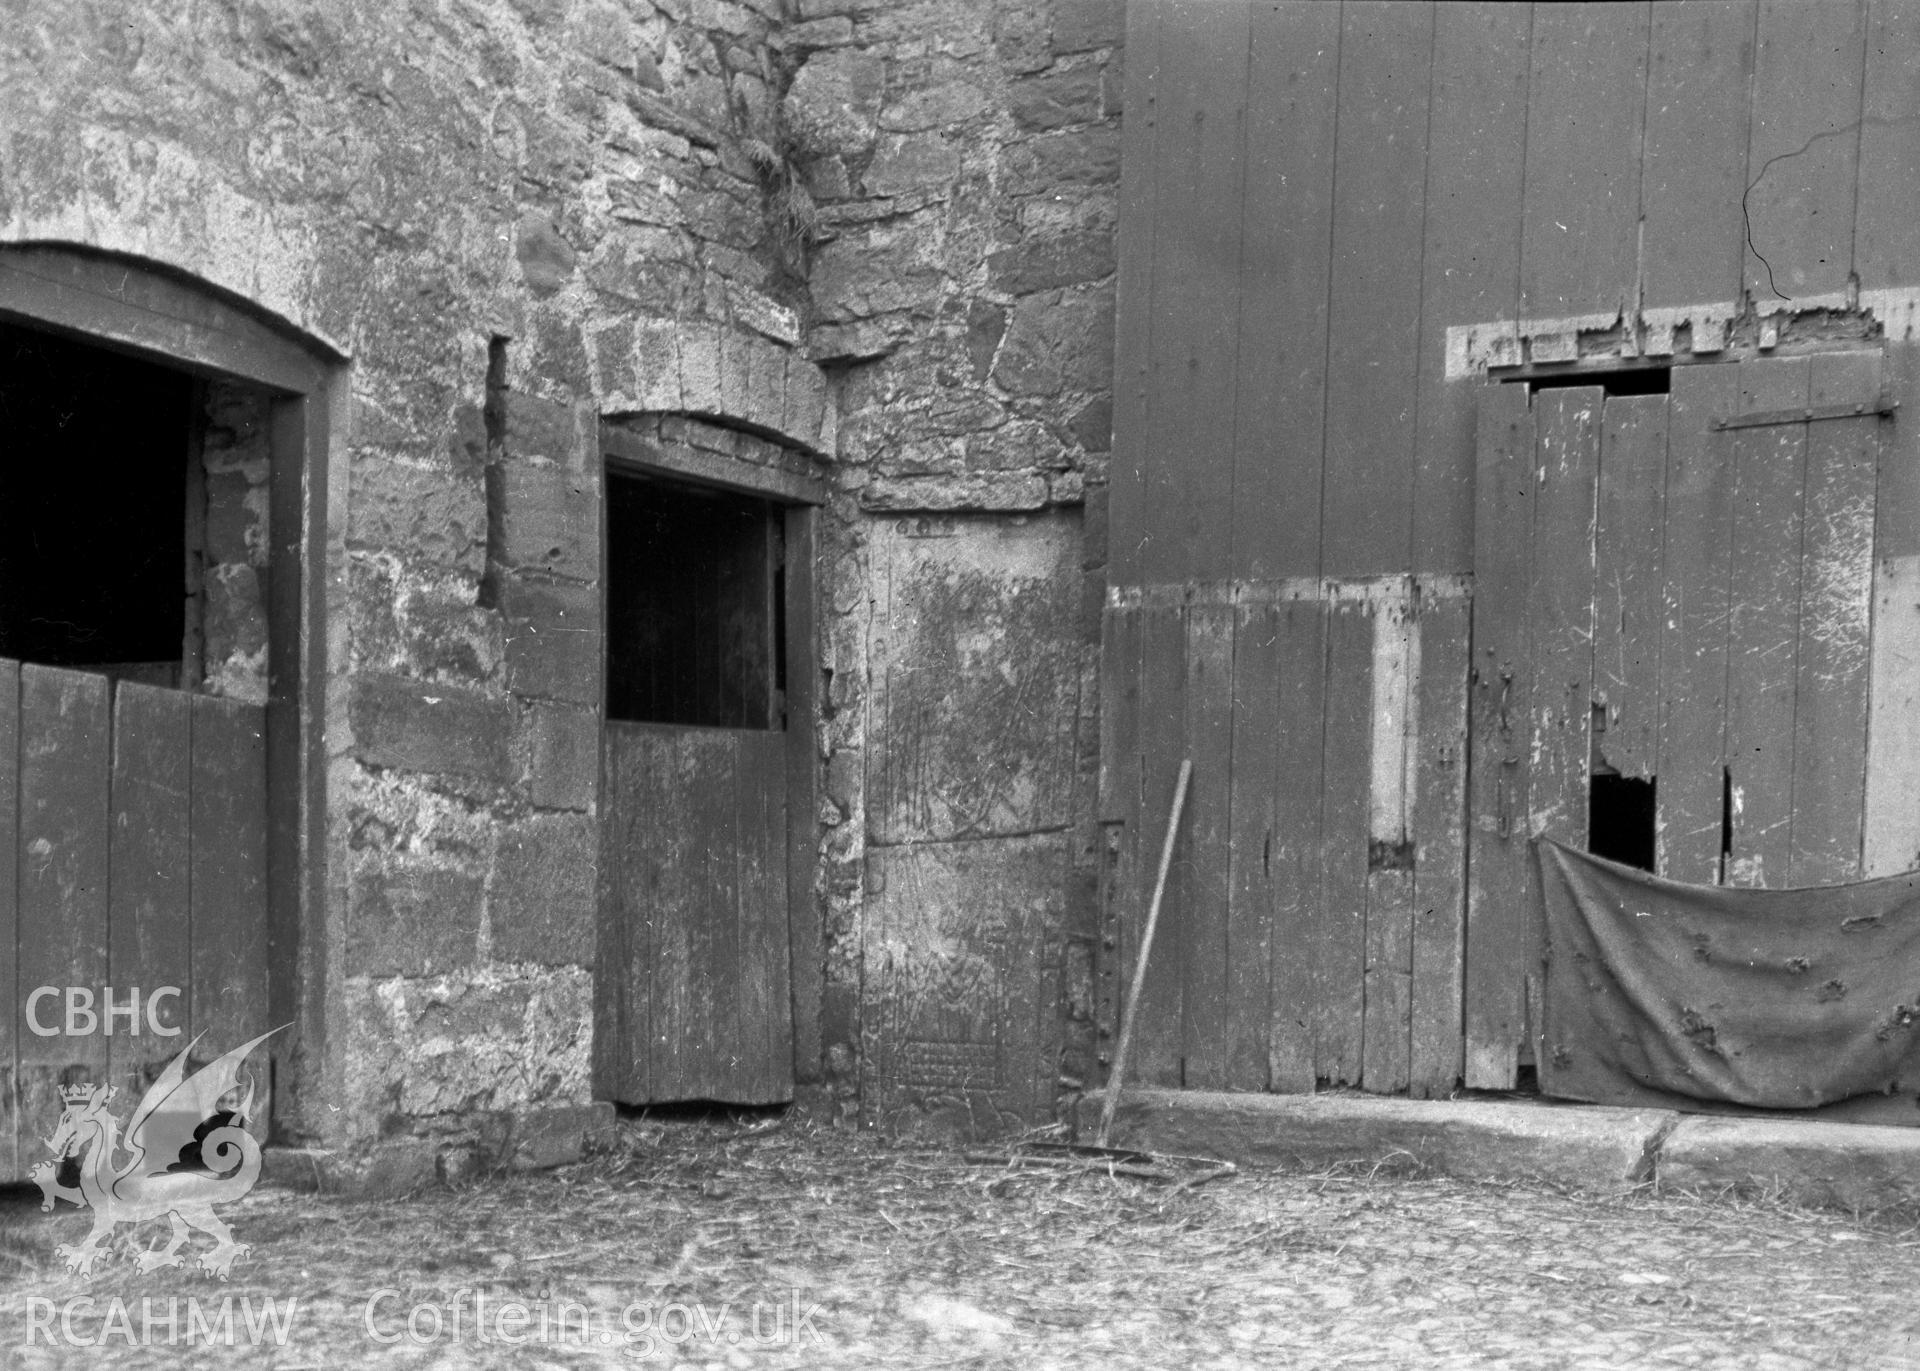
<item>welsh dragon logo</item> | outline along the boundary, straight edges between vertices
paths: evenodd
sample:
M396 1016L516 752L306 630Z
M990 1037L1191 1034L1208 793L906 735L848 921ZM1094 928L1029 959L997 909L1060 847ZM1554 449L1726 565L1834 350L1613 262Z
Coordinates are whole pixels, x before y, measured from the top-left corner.
M122 1144L118 1121L106 1108L119 1092L111 1085L62 1087L65 1108L52 1136L44 1140L54 1159L37 1164L29 1174L43 1191L42 1211L52 1211L60 1199L93 1210L93 1230L78 1245L60 1244L55 1250L72 1271L90 1278L105 1241L122 1221L135 1224L164 1215L171 1221L171 1242L164 1248L149 1248L135 1258L140 1273L186 1264L181 1251L195 1228L211 1236L217 1245L198 1259L200 1268L225 1280L234 1261L249 1250L214 1213L214 1205L238 1200L256 1185L262 1164L259 1144L246 1129L254 1094L251 1077L237 1106L222 1109L222 1098L239 1089L240 1064L275 1028L188 1075L187 1062L198 1036L176 1056L144 1094L130 1118ZM79 1154L79 1188L58 1183L59 1163ZM130 1160L118 1166L115 1154L125 1150Z

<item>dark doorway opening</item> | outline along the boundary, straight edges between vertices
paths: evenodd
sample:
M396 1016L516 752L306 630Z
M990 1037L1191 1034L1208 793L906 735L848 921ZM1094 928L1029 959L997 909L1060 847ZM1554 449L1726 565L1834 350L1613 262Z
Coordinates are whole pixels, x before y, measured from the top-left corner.
M148 678L180 671L185 623L185 515L196 381L181 372L38 330L0 323L0 656L51 665L96 668Z
M1596 773L1590 780L1590 810L1589 851L1594 855L1651 872L1655 871L1655 828L1657 780Z
M785 661L783 511L770 501L608 470L606 606L607 714L611 720L749 729L778 729L784 726Z

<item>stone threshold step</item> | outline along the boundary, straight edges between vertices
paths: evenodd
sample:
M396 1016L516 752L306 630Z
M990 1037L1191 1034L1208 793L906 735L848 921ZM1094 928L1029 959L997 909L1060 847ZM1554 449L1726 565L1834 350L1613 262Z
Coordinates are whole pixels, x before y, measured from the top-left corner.
M1287 1095L1143 1089L1126 1091L1116 1115L1112 1145L1148 1151L1217 1157L1242 1165L1314 1170L1338 1164L1411 1168L1466 1179L1539 1182L1587 1191L1615 1192L1653 1183L1660 1191L1770 1193L1801 1203L1860 1210L1920 1204L1920 1129L1814 1121L1734 1118L1542 1101L1416 1100L1356 1094ZM1096 1090L1077 1102L1076 1137L1091 1142L1105 1097Z

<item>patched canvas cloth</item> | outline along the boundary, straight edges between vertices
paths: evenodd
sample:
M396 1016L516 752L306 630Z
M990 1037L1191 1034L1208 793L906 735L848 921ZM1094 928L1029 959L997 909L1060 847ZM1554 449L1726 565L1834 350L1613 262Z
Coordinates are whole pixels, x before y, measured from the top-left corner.
M1548 957L1539 1083L1552 1096L1606 1103L1645 1103L1652 1092L1710 1102L1775 1109L1806 1109L1863 1096L1912 1095L1920 1085L1920 872L1834 887L1772 890L1681 884L1538 839L1535 848L1546 912Z

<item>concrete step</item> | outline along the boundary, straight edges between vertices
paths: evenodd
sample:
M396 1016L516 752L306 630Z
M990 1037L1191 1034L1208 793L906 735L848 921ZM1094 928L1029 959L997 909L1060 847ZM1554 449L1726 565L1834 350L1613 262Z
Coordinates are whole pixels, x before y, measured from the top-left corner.
M1656 1166L1661 1189L1702 1192L1775 1193L1801 1203L1857 1211L1920 1206L1920 1129L1805 1120L1749 1119L1697 1115L1687 1116L1662 1143Z
M1346 1094L1284 1095L1164 1090L1127 1090L1113 1126L1112 1144L1144 1150L1220 1157L1240 1164L1319 1169L1336 1164L1397 1165L1463 1178L1534 1180L1584 1189L1621 1190L1650 1180L1653 1148L1680 1117L1671 1112L1491 1101L1428 1101ZM1097 1091L1081 1100L1076 1119L1080 1140L1089 1142L1097 1128L1104 1097Z
M1650 1183L1670 1192L1776 1194L1794 1201L1858 1211L1920 1205L1920 1129L1773 1118L1739 1118L1540 1101L1414 1100L1349 1093L1281 1095L1143 1089L1126 1091L1117 1114L1111 1144L1151 1151L1222 1158L1242 1165L1314 1170L1342 1164L1416 1167L1428 1173L1474 1179L1541 1182L1588 1191L1615 1192ZM1095 1091L1078 1102L1074 1120L1079 1141L1093 1141L1105 1096Z

